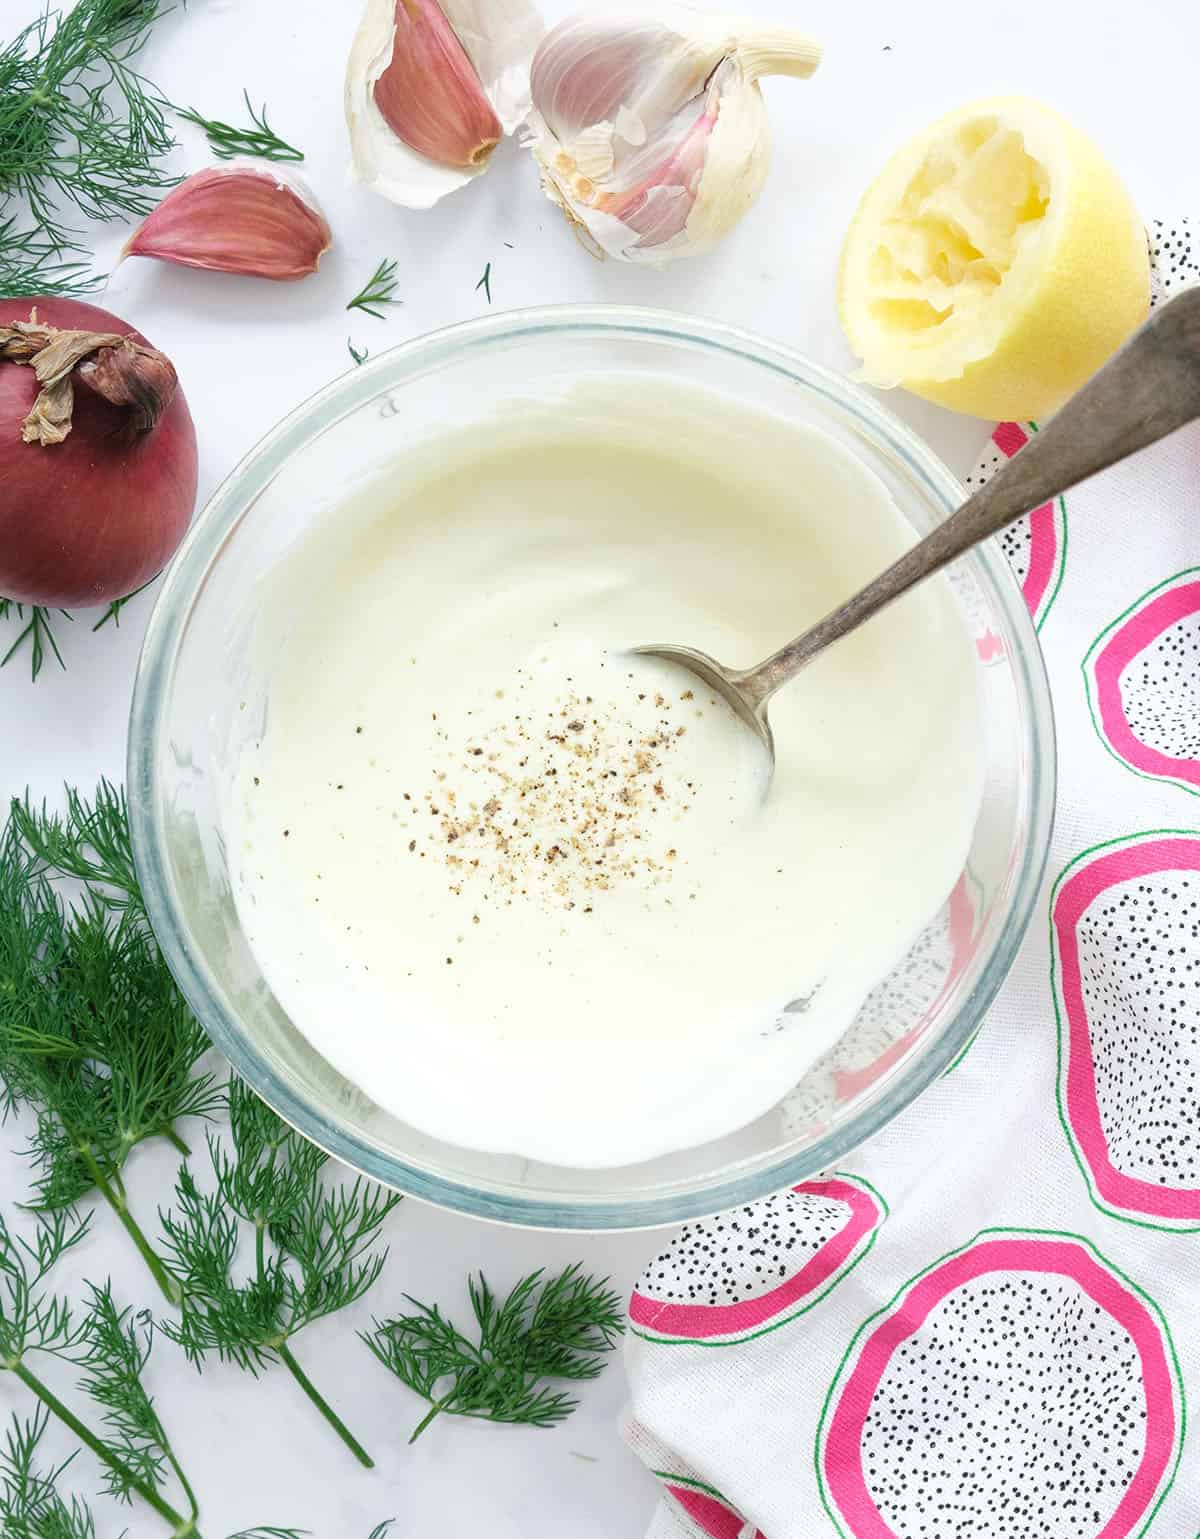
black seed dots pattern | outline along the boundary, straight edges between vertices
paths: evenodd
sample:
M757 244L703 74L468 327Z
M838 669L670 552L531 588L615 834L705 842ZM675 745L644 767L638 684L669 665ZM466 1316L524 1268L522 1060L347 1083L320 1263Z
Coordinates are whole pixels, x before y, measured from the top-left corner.
M1029 573L1032 538L1031 525L1028 517L1024 517L1015 524L1003 531L999 537L1000 548L1011 566L1018 583L1024 585Z
M1116 885L1099 895L1080 919L1077 930L1083 997L1088 1021L1101 1122L1114 1166L1129 1175L1168 1187L1200 1185L1200 872L1162 872Z
M1002 551L1012 568L1017 581L1023 585L1028 575L1032 537L1029 517L1023 517L998 536ZM1006 457L993 446L986 457L971 475L966 478L966 486L973 490L985 484L1006 461Z
M1111 1517L1142 1458L1146 1434L1146 1406L1138 1353L1129 1335L1071 1279L1051 1274L1000 1272L974 1280L946 1296L915 1335L895 1350L872 1401L862 1435L862 1470L869 1491L896 1539L1094 1539Z
M1163 631L1154 643L1133 659L1120 677L1120 690L1123 708L1133 735L1146 745L1177 758L1200 759L1200 614L1192 613Z
M762 1296L788 1279L844 1227L850 1216L846 1203L816 1194L787 1191L728 1212L718 1218L684 1226L676 1241L647 1266L638 1291L660 1302L723 1306Z
M1152 305L1161 303L1183 289L1200 281L1200 258L1197 253L1200 242L1200 230L1187 216L1169 221L1154 220L1149 229Z
M885 1047L920 1022L944 986L953 962L948 905L923 931L899 966L882 981L865 1000L855 1021L854 1032L883 1029Z

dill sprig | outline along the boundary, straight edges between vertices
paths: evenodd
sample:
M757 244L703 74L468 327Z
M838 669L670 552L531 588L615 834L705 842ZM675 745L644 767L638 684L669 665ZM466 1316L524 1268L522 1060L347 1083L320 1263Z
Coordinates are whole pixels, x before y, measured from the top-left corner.
M67 11L45 11L0 51L0 205L14 196L23 199L47 243L62 251L75 250L73 233L63 224L62 206L72 206L87 218L102 220L147 214L173 180L157 163L175 144L166 120L167 102L129 63L163 9L162 0L82 0Z
M93 632L98 631L111 621L117 629L120 625L120 616L125 606L149 587L157 578L153 577L131 592L118 599L111 601L99 620L92 627Z
M522 1278L501 1303L482 1274L467 1281L478 1341L471 1341L439 1309L405 1295L416 1312L376 1324L361 1336L381 1363L431 1405L409 1438L414 1442L439 1413L548 1428L566 1418L578 1404L570 1394L543 1381L595 1379L621 1333L623 1312L620 1299L604 1279L587 1277L576 1263L548 1280L540 1270Z
M0 622L15 617L22 627L15 639L0 658L0 667L5 666L24 646L29 645L32 679L36 682L48 654L52 654L62 668L66 667L52 629L49 609L43 606L27 605L5 598L0 598ZM69 621L72 617L65 611L59 611Z
M364 287L346 306L346 310L358 309L375 318L385 319L384 313L376 307L383 305L394 305L402 303L393 297L398 285L396 261L384 259L378 266Z
M492 303L491 282L492 262L488 261L481 277L475 286L475 293L483 288L489 307Z
M290 1128L236 1078L228 1086L232 1156L215 1136L208 1137L217 1191L202 1193L187 1166L180 1167L174 1210L161 1216L166 1247L183 1290L182 1315L159 1326L198 1368L210 1354L256 1375L277 1360L285 1365L313 1404L363 1466L373 1467L373 1461L309 1379L292 1353L290 1342L309 1324L356 1302L376 1283L388 1253L375 1248L384 1222L401 1198L358 1178L350 1184L327 1188L320 1179L328 1157ZM232 1280L245 1224L253 1235L253 1269L245 1282Z
M59 1464L39 1468L36 1462L40 1443L49 1421L49 1410L39 1405L33 1416L23 1419L14 1411L0 1453L0 1531L9 1539L96 1539L95 1523L89 1507L77 1496L72 1496L69 1505L59 1494L56 1483L76 1455L71 1455Z
M75 245L47 239L40 230L22 228L16 215L0 219L0 294L7 298L37 298L52 294L69 296L86 294L96 287L100 280L98 276L90 273L86 251Z
M0 667L4 666L25 647L29 646L32 679L36 681L48 657L52 655L64 670L66 665L53 631L50 610L44 606L26 605L7 598L0 598L0 621L16 619L23 627L0 658ZM132 592L111 602L91 629L95 633L111 621L119 628L123 608L156 580L152 578ZM13 293L4 284L3 226L0 226L0 293ZM36 277L30 277L30 293L36 295L52 291L46 285L38 286ZM71 613L60 609L57 614L69 622L73 620ZM56 292L71 292L60 287Z
M11 1372L39 1402L33 1418L9 1434L3 1472L4 1501L16 1517L4 1533L20 1535L19 1521L37 1539L80 1539L93 1533L90 1514L81 1502L68 1507L54 1493L54 1480L64 1467L39 1475L33 1469L34 1452L49 1415L56 1417L103 1464L107 1491L127 1501L138 1495L169 1524L173 1535L197 1538L198 1507L141 1376L149 1352L150 1332L114 1303L109 1285L89 1285L87 1306L78 1313L69 1301L49 1291L48 1273L85 1235L89 1222L75 1223L59 1212L40 1223L32 1241L14 1234L0 1215L0 1372ZM80 1389L102 1409L100 1430L87 1426L29 1365L38 1353L68 1362L81 1370ZM188 1512L179 1512L161 1492L166 1472L175 1472ZM55 1530L53 1521L74 1525Z
M43 801L40 808L14 798L10 809L17 836L41 871L67 876L86 885L113 912L135 911L141 917L146 914L134 863L125 792L102 778L90 802L75 787L65 787L66 809L64 813L51 812Z
M132 1150L151 1138L164 1137L186 1155L188 1150L175 1127L184 1117L210 1117L222 1100L212 1075L196 1068L209 1043L174 982L148 926L134 876L123 795L103 781L92 804L71 790L65 817L15 801L0 843L0 1112L26 1106L33 1114L34 1208L48 1212L71 1208L94 1189L111 1206L166 1298L178 1303L181 1290L131 1212L121 1173ZM75 906L65 905L51 882L64 875L85 884Z
M350 338L347 338L347 348L353 361L356 366L360 366L366 361L369 356L369 349L365 348L360 351L356 350Z
M267 119L265 103L259 113L255 113L247 91L243 89L243 95L253 128L242 128L217 120L206 119L193 108L179 110L179 116L203 130L216 158L227 160L239 155L247 155L280 162L303 162L304 153L281 138L272 130Z

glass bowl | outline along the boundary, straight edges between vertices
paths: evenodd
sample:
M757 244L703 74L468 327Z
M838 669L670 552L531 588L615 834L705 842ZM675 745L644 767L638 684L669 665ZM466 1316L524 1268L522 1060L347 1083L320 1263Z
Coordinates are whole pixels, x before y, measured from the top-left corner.
M913 434L860 390L781 347L715 323L647 310L581 305L513 312L447 329L399 347L340 378L285 419L231 474L196 521L167 574L150 620L137 677L130 725L128 788L137 868L153 924L170 967L217 1047L267 1103L322 1148L371 1178L458 1211L540 1227L596 1230L661 1225L749 1201L827 1168L895 1117L967 1050L1022 941L1045 867L1054 803L1055 761L1052 714L1041 654L1019 587L998 548L990 546L959 562L950 575L975 641L985 740L985 789L968 861L951 898L893 974L872 993L851 1030L770 1113L720 1140L633 1166L586 1171L458 1148L427 1136L385 1112L323 1060L288 1018L263 978L241 928L231 892L219 810L221 777L253 699L238 671L257 593L282 555L364 478L480 404L551 398L591 374L631 373L703 387L830 433L876 472L916 530L925 532L963 500L960 484Z

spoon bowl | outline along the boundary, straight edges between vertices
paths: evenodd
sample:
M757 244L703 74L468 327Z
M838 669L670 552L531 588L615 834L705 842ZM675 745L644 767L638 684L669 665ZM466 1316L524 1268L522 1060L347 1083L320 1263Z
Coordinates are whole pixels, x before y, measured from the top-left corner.
M766 710L771 696L827 648L982 541L998 533L1034 508L1053 501L1082 481L1168 435L1200 416L1200 286L1182 292L1155 312L1117 354L1011 459L955 512L870 583L804 633L751 670L730 670L697 648L668 644L639 647L633 651L680 666L712 688L765 746L773 773L775 748Z
M697 649L681 645L662 644L641 646L632 649L634 655L651 657L682 669L696 677L718 697L726 703L734 714L762 743L768 758L768 776L773 773L775 758L774 738L767 716L765 696L755 701L752 691L753 672L727 670L711 656Z

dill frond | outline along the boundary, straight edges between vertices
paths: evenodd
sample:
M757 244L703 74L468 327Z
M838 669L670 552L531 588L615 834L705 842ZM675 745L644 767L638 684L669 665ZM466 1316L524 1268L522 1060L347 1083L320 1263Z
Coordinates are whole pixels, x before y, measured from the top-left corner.
M74 1457L70 1456L60 1464L39 1468L36 1463L40 1443L49 1421L49 1411L40 1404L32 1417L24 1418L13 1412L0 1453L0 1532L8 1539L96 1539L94 1519L89 1507L78 1496L73 1496L69 1504L58 1494L57 1482Z
M357 309L375 318L386 319L379 307L383 305L393 305L402 303L394 298L398 282L396 261L384 259L378 266L364 287L346 306L347 311ZM356 363L360 361L355 354Z
M113 1302L110 1286L89 1285L88 1305L77 1315L69 1301L49 1291L48 1273L85 1235L88 1225L57 1214L41 1222L32 1241L14 1234L0 1215L0 1374L11 1373L37 1401L33 1418L12 1424L0 1461L0 1516L6 1518L5 1539L92 1539L91 1512L79 1501L68 1506L56 1495L55 1482L65 1466L39 1473L33 1468L37 1445L52 1414L102 1463L107 1491L126 1501L138 1495L172 1526L172 1533L196 1535L197 1503L141 1378L149 1352L149 1328L140 1328ZM99 1431L87 1425L47 1385L29 1363L43 1353L81 1369L79 1389L103 1410ZM174 1473L187 1503L186 1517L161 1494L168 1472Z
M184 1293L180 1317L160 1325L198 1368L211 1355L256 1375L277 1360L283 1363L359 1462L370 1468L373 1462L304 1373L289 1345L305 1327L356 1302L375 1285L388 1255L377 1247L381 1228L401 1198L361 1179L331 1188L320 1179L328 1157L292 1129L236 1078L229 1087L231 1153L214 1134L208 1138L217 1191L202 1193L187 1166L180 1167L174 1210L161 1215L166 1251ZM245 1230L254 1244L253 1270L245 1281L234 1281L233 1271Z
M242 128L217 120L206 119L194 109L180 109L179 116L204 131L215 157L226 160L243 155L281 162L303 162L304 153L281 138L272 130L267 120L265 103L259 114L254 112L247 90L243 90L244 101L253 126L249 128Z
M62 669L66 667L52 628L49 609L43 606L27 605L8 599L0 598L0 621L14 617L23 627L0 659L0 667L6 666L25 646L29 646L32 679L36 681L48 655L52 654ZM65 611L58 612L69 621L72 617Z
M45 238L39 230L22 228L16 215L0 220L0 294L7 298L40 298L48 295L81 296L93 291L100 282L99 276L91 273L86 251L82 247Z
M62 209L70 206L90 220L145 216L174 181L157 163L175 144L166 120L167 102L129 63L165 7L160 0L80 0L73 8L42 13L0 51L0 207L10 198L20 198L53 250L75 250L74 236L63 221Z
M130 1212L120 1172L133 1149L150 1138L163 1137L187 1154L175 1125L187 1117L210 1117L223 1100L213 1076L197 1067L209 1045L161 956L145 916L133 869L123 796L103 781L92 803L70 790L64 817L15 801L0 843L0 1112L26 1106L35 1118L28 1153L34 1164L34 1207L48 1213L72 1207L95 1189L112 1208L168 1299L178 1301L179 1289ZM64 904L51 879L70 876L85 884L74 907Z
M438 1309L405 1295L415 1312L380 1323L360 1336L381 1363L431 1406L412 1434L414 1442L438 1414L547 1427L564 1420L578 1405L574 1397L544 1381L593 1379L602 1371L604 1356L614 1347L621 1333L623 1313L620 1297L608 1287L608 1279L589 1278L576 1263L550 1279L540 1270L521 1279L501 1302L482 1275L467 1281L477 1340L471 1340Z

